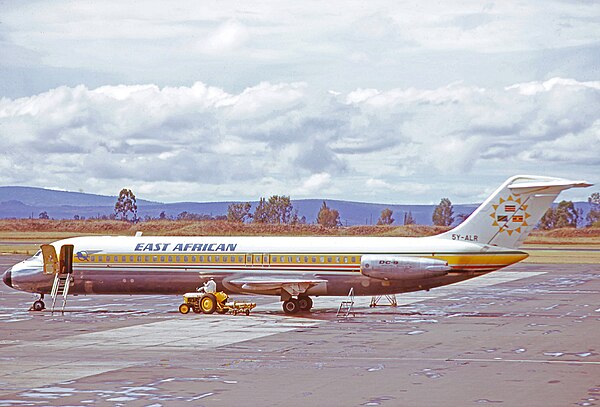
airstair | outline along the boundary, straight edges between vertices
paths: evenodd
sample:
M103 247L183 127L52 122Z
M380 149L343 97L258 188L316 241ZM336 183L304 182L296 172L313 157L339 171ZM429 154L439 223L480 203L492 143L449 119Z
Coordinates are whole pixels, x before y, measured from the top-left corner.
M63 274L65 273L56 273L51 293L52 303L51 309L52 315L55 311L56 301L59 296L63 297L62 298L61 312L64 316L64 310L67 300L68 294L72 279L71 273Z
M62 296L61 312L64 316L64 311L68 296L69 290L74 280L72 276L73 270L73 257L74 245L63 245L60 250L60 256L57 256L55 248L51 245L47 244L42 244L41 248L43 256L44 274L54 274L54 280L51 292L52 303L51 308L52 315L55 310L57 299Z
M349 292L348 295L345 300L341 301L340 305L337 312L336 316L345 318L349 316L351 312L353 316L355 316L354 311L353 313L352 309L354 305L354 288L352 287Z
M372 296L370 304L370 307L375 307L379 305L389 305L387 304L380 304L380 301L384 299L385 298L389 304L390 307L396 307L398 306L396 297L395 293L390 295L384 295Z

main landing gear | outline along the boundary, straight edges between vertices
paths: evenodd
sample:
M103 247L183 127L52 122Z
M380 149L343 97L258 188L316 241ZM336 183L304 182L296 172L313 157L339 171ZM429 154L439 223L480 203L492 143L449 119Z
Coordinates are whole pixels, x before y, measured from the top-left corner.
M312 299L308 296L304 295L301 295L296 298L291 298L283 302L282 306L283 310L286 314L293 314L297 313L301 311L305 312L310 311L313 305Z
M45 309L45 304L43 300L44 298L44 294L40 294L40 298L34 302L30 308L31 311L41 311Z

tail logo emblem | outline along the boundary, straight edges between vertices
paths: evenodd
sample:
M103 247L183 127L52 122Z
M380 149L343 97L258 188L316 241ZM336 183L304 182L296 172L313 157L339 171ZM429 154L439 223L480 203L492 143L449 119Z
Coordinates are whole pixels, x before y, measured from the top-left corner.
M521 233L523 227L529 226L527 220L531 215L527 211L528 205L522 204L521 198L514 198L511 194L506 198L499 198L498 203L492 205L494 211L490 216L493 220L492 226L498 227L500 233L506 232L510 236L514 232Z

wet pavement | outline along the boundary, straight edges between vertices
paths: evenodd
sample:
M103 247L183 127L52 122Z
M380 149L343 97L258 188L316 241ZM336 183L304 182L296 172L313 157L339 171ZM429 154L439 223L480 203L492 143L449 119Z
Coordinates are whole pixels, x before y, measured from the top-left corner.
M93 405L165 406L183 404L198 406L273 406L288 405L373 406L479 405L532 406L600 406L600 265L567 265L521 264L462 283L425 292L397 295L399 307L369 307L369 298L358 298L350 318L336 318L340 298L315 298L315 313L286 317L275 297L249 297L259 304L251 316L178 314L179 296L82 296L69 298L66 315L27 311L36 296L0 286L0 406ZM20 260L17 256L0 256L0 271Z

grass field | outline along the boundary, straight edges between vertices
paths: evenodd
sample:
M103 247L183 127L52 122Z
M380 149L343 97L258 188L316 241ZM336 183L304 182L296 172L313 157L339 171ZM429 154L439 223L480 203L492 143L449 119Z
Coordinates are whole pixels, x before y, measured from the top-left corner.
M414 225L406 226L359 226L332 228L326 228L319 225L283 225L243 224L220 221L153 221L134 224L120 221L106 220L51 220L24 219L20 220L0 220L0 253L21 254L35 254L41 244L70 237L89 235L114 235L131 236L141 230L145 235L190 236L213 235L238 236L399 236L414 237L435 235L449 229L441 227ZM587 228L577 229L568 228L548 231L534 231L526 240L523 249L530 253L530 257L524 261L532 263L600 263L600 228Z

